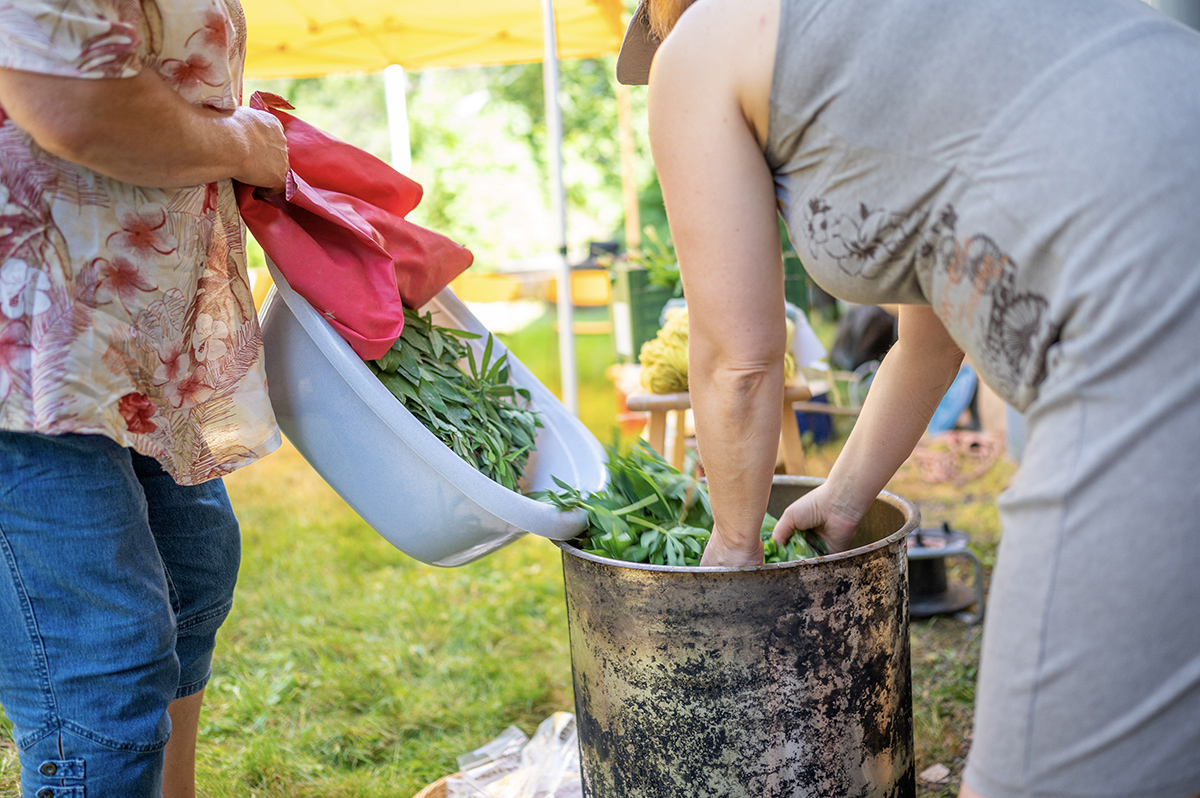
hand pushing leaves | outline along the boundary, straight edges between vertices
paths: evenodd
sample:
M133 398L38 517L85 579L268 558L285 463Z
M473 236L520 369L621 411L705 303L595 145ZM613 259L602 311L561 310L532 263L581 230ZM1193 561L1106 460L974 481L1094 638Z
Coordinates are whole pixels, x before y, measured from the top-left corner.
M422 315L406 308L403 334L381 359L366 362L368 367L406 408L458 455L491 479L512 490L518 490L526 463L535 446L536 431L543 425L536 411L529 407L529 391L511 385L506 353L494 358L494 339L490 335L479 359L464 341L481 337L473 333L434 325L431 314Z
M798 531L790 537L787 543L781 547L770 537L778 520L768 515L764 521L762 529L762 538L764 542L764 557L766 563L783 562L811 558L828 554L827 546L819 537L810 531Z
M585 509L590 527L575 542L583 550L595 555L631 562L679 566L698 566L711 532L713 521L707 491L700 481L675 469L644 442L638 441L625 455L610 447L608 460L609 482L604 491L588 495L555 478L560 491L543 491L532 495L564 510ZM767 514L761 530L767 562L779 562L817 556L826 553L819 540L797 532L785 547L778 547L770 537L777 520Z

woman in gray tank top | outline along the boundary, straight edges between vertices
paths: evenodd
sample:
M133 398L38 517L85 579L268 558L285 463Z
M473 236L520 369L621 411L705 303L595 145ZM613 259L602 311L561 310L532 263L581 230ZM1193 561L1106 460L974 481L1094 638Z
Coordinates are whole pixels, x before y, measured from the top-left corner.
M776 214L781 212L808 272L828 292L856 303L900 303L899 340L884 360L852 434L825 484L786 510L774 535L815 527L835 551L845 547L865 509L911 452L967 353L984 381L1026 416L1027 439L1021 468L1000 503L1004 531L992 584L977 692L975 730L960 795L1102 798L1183 798L1200 794L1200 204L1200 35L1132 0L650 0L637 9L617 66L622 83L649 83L650 137L689 303L692 402L717 525L702 564L736 566L763 562L758 533L776 460L784 346L783 283Z

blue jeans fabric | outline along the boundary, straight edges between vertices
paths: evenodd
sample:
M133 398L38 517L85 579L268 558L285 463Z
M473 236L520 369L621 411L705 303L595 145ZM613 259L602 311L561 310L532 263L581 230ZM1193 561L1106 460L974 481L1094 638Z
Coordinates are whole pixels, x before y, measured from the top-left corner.
M230 609L240 560L240 531L221 480L180 487L152 460L101 436L0 432L0 697L20 753L24 798L105 796L157 798L161 792L163 750L170 733L169 702L202 690L209 677L215 633Z

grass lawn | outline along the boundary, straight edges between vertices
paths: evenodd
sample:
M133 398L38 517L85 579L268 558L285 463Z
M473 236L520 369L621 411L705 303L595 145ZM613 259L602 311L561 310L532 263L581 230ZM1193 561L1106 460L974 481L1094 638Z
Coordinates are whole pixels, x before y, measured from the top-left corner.
M528 537L473 564L442 570L406 558L368 528L288 445L280 451L226 479L243 528L244 556L236 606L221 633L201 724L198 792L207 798L410 796L455 768L456 757L489 740L512 723L529 733L554 710L573 710L566 620L559 552L550 542ZM954 773L947 786L920 786L920 796L953 796L968 742L980 629L950 618L912 624L917 771L941 762ZM968 533L990 571L999 534L994 499L1013 471L1005 460L963 483L931 481L919 466L905 466L889 488L920 503L928 527L946 522ZM612 440L617 401L602 371L613 360L608 336L578 337L581 416L602 441ZM557 387L557 352L552 324L548 322L507 338L511 349L552 388ZM6 724L0 731L0 796L17 793L17 763ZM834 442L809 449L809 472L826 475L848 426L840 420ZM952 578L970 578L952 568Z

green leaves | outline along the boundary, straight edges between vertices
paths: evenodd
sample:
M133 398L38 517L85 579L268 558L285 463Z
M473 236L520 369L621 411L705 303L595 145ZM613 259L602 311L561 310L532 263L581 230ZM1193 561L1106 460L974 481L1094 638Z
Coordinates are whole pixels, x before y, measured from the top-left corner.
M784 546L780 547L771 537L776 521L768 515L763 526L762 537L764 544L764 558L766 563L783 562L802 559L807 559L827 554L828 550L823 541L810 530L796 531Z
M517 490L530 454L535 448L536 431L543 426L538 413L529 407L530 392L510 385L507 354L493 359L494 339L489 335L480 360L463 341L481 337L473 333L436 326L430 313L423 316L406 308L403 334L382 358L365 363L397 399L449 448L488 477L511 490ZM465 359L467 370L459 366Z
M640 253L631 259L646 268L648 278L651 284L671 289L677 297L683 295L678 260L671 242L664 243L653 226L647 225L644 230L644 242Z
M608 451L609 483L604 491L586 496L581 491L555 478L560 491L541 491L531 496L564 510L585 509L590 528L574 542L583 550L595 555L626 561L661 565L698 566L711 532L713 521L707 491L700 481L675 469L643 441L637 441L627 454L621 454L611 446ZM810 543L806 533L794 535L782 550L769 538L777 520L768 515L764 519L762 534L768 563L816 556L825 552Z

